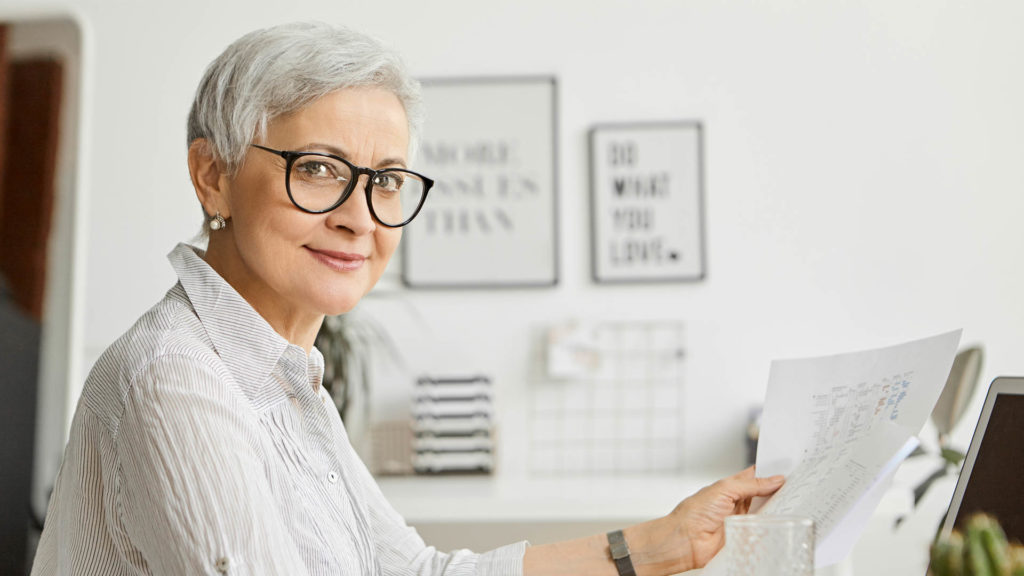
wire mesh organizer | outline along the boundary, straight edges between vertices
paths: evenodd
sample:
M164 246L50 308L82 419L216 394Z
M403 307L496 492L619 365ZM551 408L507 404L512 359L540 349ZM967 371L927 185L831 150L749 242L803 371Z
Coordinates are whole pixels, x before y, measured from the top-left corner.
M679 322L635 322L569 323L551 327L545 335L541 352L545 359L531 386L530 417L530 471L539 475L564 475L584 473L674 473L683 470L683 403L685 351L683 325Z

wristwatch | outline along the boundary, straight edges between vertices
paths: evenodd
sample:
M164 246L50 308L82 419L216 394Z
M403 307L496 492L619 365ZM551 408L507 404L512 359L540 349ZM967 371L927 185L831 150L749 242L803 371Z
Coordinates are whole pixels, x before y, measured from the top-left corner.
M630 557L630 552L621 529L606 533L610 545L611 555L620 576L637 576Z

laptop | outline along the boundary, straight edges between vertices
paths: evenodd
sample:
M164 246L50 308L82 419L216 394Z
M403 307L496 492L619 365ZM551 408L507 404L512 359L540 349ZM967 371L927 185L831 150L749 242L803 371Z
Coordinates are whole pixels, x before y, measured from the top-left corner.
M968 518L978 512L985 512L997 518L1003 527L1010 541L1024 542L1024 377L1001 377L994 380L990 387L975 431L964 461L941 533L947 537L954 528L963 531Z

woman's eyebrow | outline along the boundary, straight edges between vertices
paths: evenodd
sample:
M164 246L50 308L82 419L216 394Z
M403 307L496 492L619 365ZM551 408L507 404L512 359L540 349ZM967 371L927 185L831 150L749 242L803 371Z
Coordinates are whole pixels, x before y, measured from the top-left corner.
M311 142L298 149L302 151L311 151L315 149L324 150L331 154L344 158L348 161L349 157L344 150L334 145L315 142ZM407 168L405 160L398 157L391 157L380 160L377 164L377 170L386 167L393 167L397 166L403 168Z
M336 146L329 144L315 142L311 142L300 147L297 151L312 151L319 150L348 159L348 156L344 150Z
M408 168L404 160L400 158L386 158L377 163L378 168L389 167L393 167Z

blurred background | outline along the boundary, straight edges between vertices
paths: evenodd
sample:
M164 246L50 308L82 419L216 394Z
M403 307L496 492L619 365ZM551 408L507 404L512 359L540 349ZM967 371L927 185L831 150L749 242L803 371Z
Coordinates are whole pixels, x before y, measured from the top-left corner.
M185 118L205 66L232 41L250 30L287 21L315 19L347 25L378 37L401 52L415 77L427 78L553 77L556 83L554 255L558 282L544 287L422 289L402 284L399 261L351 317L363 326L364 378L347 399L358 406L349 418L368 460L394 423L407 421L423 390L417 381L450 378L487 382L489 458L484 474L383 476L382 486L400 512L438 547L489 546L527 537L535 541L604 529L662 514L703 483L745 467L748 422L763 398L770 360L876 347L963 327L964 343L984 346L983 387L997 375L1024 374L1024 225L1024 75L1023 4L1017 2L795 1L336 2L202 1L152 2L0 0L3 194L0 212L0 262L4 276L1 350L4 552L18 574L34 543L25 526L41 523L81 387L98 355L176 282L165 254L197 233L200 214L186 168ZM699 281L604 284L593 280L589 131L600 123L697 121L702 126L705 276ZM581 337L600 355L634 342L638 354L614 359L616 384L599 390L586 378L560 378L551 371L552 353ZM869 531L847 569L866 574L893 536ZM934 490L933 517L920 520L925 543L953 488L948 482ZM979 394L951 441L966 449L983 395ZM650 368L667 349L671 359L654 380ZM630 422L651 422L653 409L664 426L632 430ZM10 190L40 189L29 206ZM618 453L604 450L624 438L633 442ZM639 448L648 456L635 462L623 455ZM907 512L898 503L882 505L895 516Z

